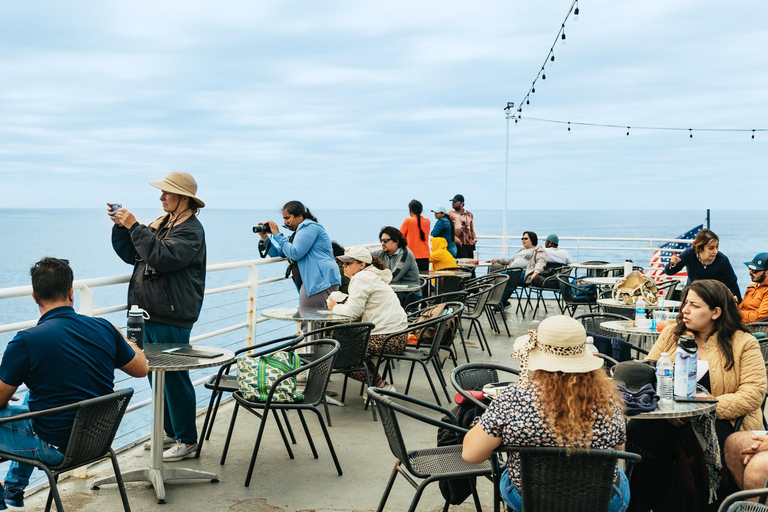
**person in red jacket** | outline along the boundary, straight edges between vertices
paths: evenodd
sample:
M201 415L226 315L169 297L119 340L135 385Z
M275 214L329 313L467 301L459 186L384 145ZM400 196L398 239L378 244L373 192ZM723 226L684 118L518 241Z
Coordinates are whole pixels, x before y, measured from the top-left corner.
M743 323L748 323L760 321L768 318L768 282L766 281L768 261L768 253L758 253L751 262L746 262L752 282L747 288L743 299L739 306Z
M407 241L407 246L413 252L419 271L429 271L429 265L430 249L429 244L430 222L428 218L422 216L423 206L421 202L415 199L409 202L409 209L410 217L404 220L401 226L400 231Z

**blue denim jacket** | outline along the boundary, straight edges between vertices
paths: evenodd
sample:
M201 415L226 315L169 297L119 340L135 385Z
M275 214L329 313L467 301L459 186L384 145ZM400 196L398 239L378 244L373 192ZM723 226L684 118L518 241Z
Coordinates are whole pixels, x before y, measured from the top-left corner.
M286 257L297 262L301 277L307 296L313 295L341 283L341 276L333 254L330 238L323 227L315 221L305 219L297 228L293 242L289 242L288 238L281 233L274 234L269 240L268 255L275 257Z

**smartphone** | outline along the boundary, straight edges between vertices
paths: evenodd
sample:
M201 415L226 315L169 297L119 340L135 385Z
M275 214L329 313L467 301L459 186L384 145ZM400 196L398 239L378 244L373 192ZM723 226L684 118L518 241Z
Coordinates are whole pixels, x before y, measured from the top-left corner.
M112 212L116 213L118 210L122 208L122 205L119 203L111 203L111 208Z
M677 402L700 403L717 403L718 399L710 395L697 395L692 397L686 396L674 396L674 400Z

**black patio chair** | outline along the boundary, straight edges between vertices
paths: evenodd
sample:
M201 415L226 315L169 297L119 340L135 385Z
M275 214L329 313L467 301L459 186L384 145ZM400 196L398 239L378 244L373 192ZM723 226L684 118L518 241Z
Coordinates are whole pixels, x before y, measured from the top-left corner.
M519 370L495 363L469 363L460 366L454 369L450 377L451 383L455 390L462 396L484 410L488 407L486 404L472 396L468 391L481 391L486 384L500 383L502 379L498 373L507 374L503 376L503 382L516 380L519 375Z
M504 274L509 276L509 280L507 281L502 295L507 295L510 299L514 296L518 302L514 313L520 312L523 318L525 317L521 302L522 298L520 294L520 282L523 269L503 269L503 268L496 272L497 273ZM503 303L498 304L488 304L495 310L508 307Z
M660 300L672 300L674 294L677 288L678 282L675 278L671 280L667 281L657 284L657 289L660 295Z
M604 277L608 276L608 271L604 269L586 269L587 275L591 275L595 277ZM587 265L607 265L611 263L607 261L595 260L588 261L582 262L580 264Z
M265 402L247 401L238 390L233 393L235 404L220 463L225 463L239 408L243 408L260 418L259 427L244 486L249 486L269 412L273 413L290 458L294 458L277 416L277 410L295 410L301 422L314 457L319 458L302 411L310 411L316 414L321 427L338 474L343 474L322 415L317 407L321 403L323 403L330 374L334 365L334 360L339 349L339 344L336 340L322 339L303 343L290 347L294 350L306 348L312 351L312 360L298 369L285 373L272 384ZM308 371L307 383L303 391L304 399L296 402L274 402L273 397L278 386L282 381L296 376L303 371ZM249 356L241 354L241 358Z
M465 302L467 308L462 318L470 320L470 326L467 332L467 340L471 334L473 328L475 329L481 349L487 350L489 356L493 356L483 329L480 317L487 312L485 307L495 288L501 287L505 287L509 277L502 274L493 274L489 277L495 278L491 281L490 279L480 284L476 288L466 289L469 293Z
M202 429L199 438L195 458L199 458L204 442L209 439L211 434L223 393L232 393L238 390L237 375L231 372L236 368L236 363L232 362L220 367L217 374L213 375L204 383L204 387L212 391ZM245 353L255 357L286 349L303 341L305 334L299 333L243 347L235 351L235 357ZM284 411L283 410L284 419L287 424L293 443L296 442Z
M535 447L507 446L497 449L495 453L517 453L520 458L520 467L522 510L542 512L588 511L593 512L608 511L611 497L616 464L619 458L631 463L641 462L642 457L634 453L604 449L576 450L569 454L564 447ZM499 489L500 473L499 468L494 467L494 489ZM499 511L500 497L497 491L494 501L494 510Z
M464 303L467 296L467 291L459 291L436 295L411 303L405 309L410 323L417 321L422 311L432 306L449 302L457 302ZM448 334L444 334L443 345L441 348L448 350L450 356L456 367L458 354L455 344L455 331L450 338L450 344L446 340ZM466 360L469 362L469 355L463 333L460 316L459 315L457 326Z
M373 385L366 362L366 355L371 332L375 325L369 322L361 323L337 324L305 333L306 337L316 336L333 339L340 343L331 374L340 373L344 375L344 379L340 401L344 404L349 374L355 371L364 371L366 379L365 385L369 387ZM327 400L323 400L328 426L332 426ZM373 409L373 419L376 420L376 413Z
M409 512L415 511L424 490L430 483L438 481L492 476L491 462L487 461L482 464L472 464L464 461L461 456L462 448L461 444L414 450L409 451L406 446L399 419L400 414L435 427L449 430L463 435L468 431L451 423L430 417L398 402L427 409L432 413L437 412L455 421L455 415L449 410L421 400L399 393L378 388L372 388L369 392L370 398L378 407L382 425L391 451L397 460L388 481L376 512L382 512L399 472L415 488L416 492L408 509ZM476 489L471 483L475 507L478 512L482 511ZM443 510L449 510L449 504L446 500ZM419 484L414 478L423 479Z
M22 457L9 452L0 452L1 458L34 466L46 474L50 487L44 511L49 512L54 501L58 512L64 511L57 485L59 476L63 473L110 457L124 510L130 512L130 508L124 484L116 456L111 446L134 391L131 387L103 396L90 399L59 407L2 418L0 424L55 415L77 410L63 461L58 466L49 466L38 460Z
M597 334L609 337L615 337L613 333L604 329L600 325L601 323L609 321L632 321L628 317L617 314L605 313L589 313L576 316L573 319L580 321L584 327L586 331Z
M733 493L724 499L718 509L718 512L768 512L768 507L765 503L768 496L768 486L767 488L746 490ZM752 498L760 498L758 502L745 501Z
M589 293L584 293L584 290L571 283L571 277L559 275L556 277L559 283L560 287L563 312L568 312L571 317L573 317L578 306L587 306L590 312L598 309L597 298Z
M768 322L762 321L757 321L759 322L754 322L746 324L749 329L751 333L763 333L768 335Z
M390 334L385 339L378 354L376 373L381 373L384 379L389 372L391 380L391 362L396 361L406 361L411 363L405 394L409 392L416 362L422 366L434 396L438 405L442 405L430 374L427 363L431 363L449 403L451 403L451 398L447 389L447 384L443 376L440 361L440 350L443 345L443 335L447 322L452 318L460 319L464 308L463 304L456 302L448 302L434 307L443 307L442 314L433 319L426 321L419 321L410 325L404 330ZM391 354L385 353L386 347L392 339L405 333L414 333L418 338L416 346L407 346L401 354ZM379 372L383 363L385 370Z
M526 288L526 294L527 296L526 303L523 309L526 310L530 304L532 295L536 294L536 303L532 313L532 318L535 318L539 308L543 303L545 313L548 313L546 302L544 299L544 292L552 292L562 312L559 282L557 276L568 276L572 270L570 266L564 266L557 264L557 267L550 267L548 263L548 268L551 268L555 273L545 278L542 283L535 285L531 282Z
M498 273L493 275L495 280L490 284L503 283L503 286L494 286L486 302L485 309L489 323L496 333L501 334L499 323L496 320L495 314L500 313L507 335L511 336L506 319L506 315L502 303L502 299L506 289L507 284L512 278L510 275Z

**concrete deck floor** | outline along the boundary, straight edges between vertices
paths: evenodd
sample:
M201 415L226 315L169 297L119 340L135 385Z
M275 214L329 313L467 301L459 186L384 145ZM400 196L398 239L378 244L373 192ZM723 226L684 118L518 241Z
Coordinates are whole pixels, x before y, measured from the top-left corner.
M267 426L250 487L243 486L258 427L258 419L245 411L240 412L226 464L219 464L233 403L221 406L211 439L205 443L200 459L190 459L166 465L218 472L220 482L199 481L166 484L167 504L157 504L153 489L146 483L126 483L131 508L135 511L196 511L271 512L372 511L376 509L395 460L389 449L381 424L373 421L370 411L364 411L358 386L350 385L347 390L346 407L331 407L332 427L328 428L344 474L338 477L317 420L305 414L320 458L314 458L294 412L290 417L298 441L293 447L295 460L289 459L274 422L270 420ZM87 479L71 477L62 481L59 487L65 509L86 511L123 510L116 485L105 485L99 490L91 490L92 480L111 474L111 466L108 461L89 467ZM507 309L511 336L497 335L483 322L494 357L480 350L474 333L468 343L471 362L496 362L517 368L517 361L510 357L513 340L537 325L544 315L540 312L536 321L515 316L513 307ZM436 446L436 429L415 422L403 425L408 450ZM386 511L406 511L414 494L413 488L399 475L387 503ZM149 452L139 445L120 454L119 463L123 471L149 466ZM420 511L442 511L443 500L436 483L428 486L418 507ZM423 374L417 368L410 395L433 402L434 398ZM47 488L26 497L26 510L43 510L48 492ZM491 482L481 479L477 484L484 510L492 510ZM402 392L407 378L407 366L401 364L395 372L395 387ZM474 511L471 498L462 505L450 507L453 512ZM336 374L328 388L341 393L343 378ZM454 366L448 360L443 371L447 379ZM558 309L553 301L549 306L550 315ZM466 362L460 349L459 364ZM199 431L203 420L202 415L198 420Z

